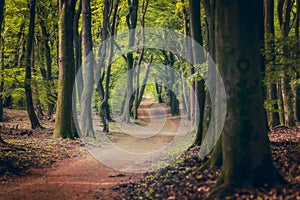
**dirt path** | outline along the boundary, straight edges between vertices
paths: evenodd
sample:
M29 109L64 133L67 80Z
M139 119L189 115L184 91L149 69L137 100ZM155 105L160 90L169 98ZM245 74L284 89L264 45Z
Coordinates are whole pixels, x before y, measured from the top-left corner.
M65 160L58 162L48 169L37 170L38 173L33 175L28 175L18 178L14 178L8 181L1 182L0 191L0 199L31 199L97 199L111 199L119 195L114 191L111 188L121 183L135 182L140 176L140 174L130 173L125 173L108 167L97 160L90 153L86 153L83 155L76 159ZM143 133L145 137L138 138L119 133L115 133L113 143L127 151L134 151L142 148L145 152L158 150L168 143L173 137L173 133L178 126L178 119L168 120L158 135L147 138L147 131ZM157 115L161 113L149 113L149 105L147 101L142 103L139 113L141 118L154 126L162 120L160 119L149 121L149 115ZM123 160L121 155L116 159L114 155L112 159L119 160L118 164L121 165L129 161ZM144 156L138 156L142 159L146 159ZM114 154L110 151L110 156ZM106 150L111 151L111 148Z
M38 200L43 199L111 199L118 194L109 189L115 185L132 181L131 174L125 173L120 173L120 172L107 167L91 156L92 155L87 154L75 160L65 160L52 166L51 168L41 172L41 174L22 177L1 183L0 194L0 199L34 199Z

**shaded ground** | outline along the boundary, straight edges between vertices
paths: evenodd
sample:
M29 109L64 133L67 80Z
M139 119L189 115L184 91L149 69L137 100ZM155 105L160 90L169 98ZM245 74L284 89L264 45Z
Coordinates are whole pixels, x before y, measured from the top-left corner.
M102 164L90 155L87 151L84 144L79 141L72 141L60 140L51 138L53 123L45 118L42 122L46 129L38 130L32 133L29 130L29 122L25 111L15 110L5 110L5 115L10 116L5 123L1 123L1 136L9 144L0 144L0 199L129 199L204 199L214 184L219 173L219 169L215 168L207 170L201 172L197 170L204 161L199 158L198 154L199 149L195 148L188 151L172 165L155 172L143 174L125 173L110 168ZM275 165L291 185L278 189L272 188L268 190L262 189L241 191L227 199L300 199L300 128L291 129L284 127L279 127L272 130L270 136L272 153ZM175 118L166 123L164 134L148 139L130 137L115 131L110 135L114 144L119 144L123 149L133 150L144 146L146 151L156 150L170 141L173 137L172 132L178 127L179 119ZM147 106L143 105L140 114L144 121L140 122L146 125L150 122L146 116L150 116Z
M172 165L153 173L146 173L138 183L124 184L115 187L115 190L124 196L115 199L166 199L171 200L176 199L180 200L189 199L203 199L207 197L210 190L213 187L220 172L219 168L211 168L207 170L201 171L198 170L205 161L198 157L199 148L194 148L185 153L177 162ZM300 128L295 128L291 129L284 127L279 127L272 130L269 136L271 143L272 154L275 165L283 176L288 181L289 185L281 188L275 188L265 189L261 188L253 190L245 190L237 192L236 194L225 199L287 199L300 200Z
M51 137L54 123L50 120L46 118L41 121L45 128L31 132L29 129L30 125L26 111L16 110L5 110L5 122L0 124L1 128L1 136L8 144L0 144L0 199L108 199L117 198L120 194L110 189L120 184L130 184L137 181L141 175L133 173L125 173L112 169L101 163L89 154L81 141L71 141L55 139ZM164 134L149 139L127 136L117 131L109 134L114 144L129 151L134 151L141 148L146 152L156 151L165 145L173 138L172 131L177 129L178 119L168 121L163 129ZM155 121L149 121L149 109L147 102L142 102L142 108L139 112L140 116L143 120L144 126ZM118 157L121 165L125 161ZM143 133L146 137L148 133Z
M2 199L76 199L111 199L117 194L109 188L117 184L129 182L138 177L129 177L129 174L125 174L109 168L100 163L92 157L86 154L76 159L68 159L61 161L56 164L52 165L50 169L44 170L36 170L34 174L5 181L1 182L0 197Z

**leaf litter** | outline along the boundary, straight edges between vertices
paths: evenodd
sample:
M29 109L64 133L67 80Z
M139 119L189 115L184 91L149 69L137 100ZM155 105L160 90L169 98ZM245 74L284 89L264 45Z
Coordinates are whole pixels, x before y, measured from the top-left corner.
M212 167L203 171L198 170L203 164L205 160L199 158L198 154L199 150L198 146L187 151L173 164L158 171L144 174L142 179L138 182L134 182L127 184L120 184L112 189L116 191L121 195L115 199L133 200L144 199L164 199L171 200L176 199L180 200L191 199L203 199L207 198L210 191L215 184L220 173L220 169L216 167ZM274 164L285 179L289 184L286 186L279 188L263 188L247 189L236 192L235 194L225 198L228 199L292 199L300 200L300 127L289 128L284 126L272 129L269 134L270 145Z

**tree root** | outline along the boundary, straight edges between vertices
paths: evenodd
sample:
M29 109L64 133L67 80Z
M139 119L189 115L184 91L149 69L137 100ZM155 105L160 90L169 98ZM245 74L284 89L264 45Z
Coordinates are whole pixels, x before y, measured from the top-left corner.
M222 199L227 196L230 196L234 194L238 191L237 189L229 185L223 184L220 185L212 189L209 195L206 199L208 200L212 200L216 199L217 200Z

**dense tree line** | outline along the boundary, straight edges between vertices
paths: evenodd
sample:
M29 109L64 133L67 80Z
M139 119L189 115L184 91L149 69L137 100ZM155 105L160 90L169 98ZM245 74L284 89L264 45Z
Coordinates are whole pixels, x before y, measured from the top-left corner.
M210 120L211 103L204 79L198 76L199 72L198 68L182 60L170 52L142 48L128 53L112 63L114 52L120 46L112 42L108 45L104 41L125 30L129 30L130 34L125 44L129 49L138 43L144 44L144 31L137 32L138 28L152 26L168 28L192 38L193 42L187 45L187 53L194 62L200 64L204 53L195 47L195 43L202 45L211 55L222 75L227 95L228 109L226 121L222 136L211 153L205 166L216 165L222 166L222 174L214 196L226 192L228 188L243 187L253 187L285 183L272 164L267 133L268 128L280 125L293 126L300 120L299 56L299 1L286 0L242 1L196 0L161 0L157 1L143 0L114 1L104 0L68 0L48 1L24 0L8 1L0 0L0 15L1 45L0 120L3 120L3 107L26 108L30 119L32 129L40 128L39 118L45 115L55 118L54 137L73 139L79 136L75 128L77 119L73 119L72 110L72 94L76 76L76 95L80 103L81 134L90 137L95 137L93 127L91 101L95 87L98 97L97 109L103 125L103 131L109 132L111 94L113 88L120 76L127 72L126 87L122 100L120 111L124 122L130 123L132 119L138 119L138 110L145 90L151 91L159 103L167 103L175 117L182 111L191 122L200 122L195 125L196 136L195 145L201 145ZM158 71L151 71L151 62L161 62L180 72L183 79L188 77L190 85L183 85L183 93L177 97L170 88L176 91L176 81L171 73L166 77ZM154 86L146 88L149 72L158 74ZM140 78L142 62L146 71L145 76ZM94 71L94 66L101 66L101 74ZM164 85L157 80L168 79L168 85ZM137 38L138 33L143 37Z

